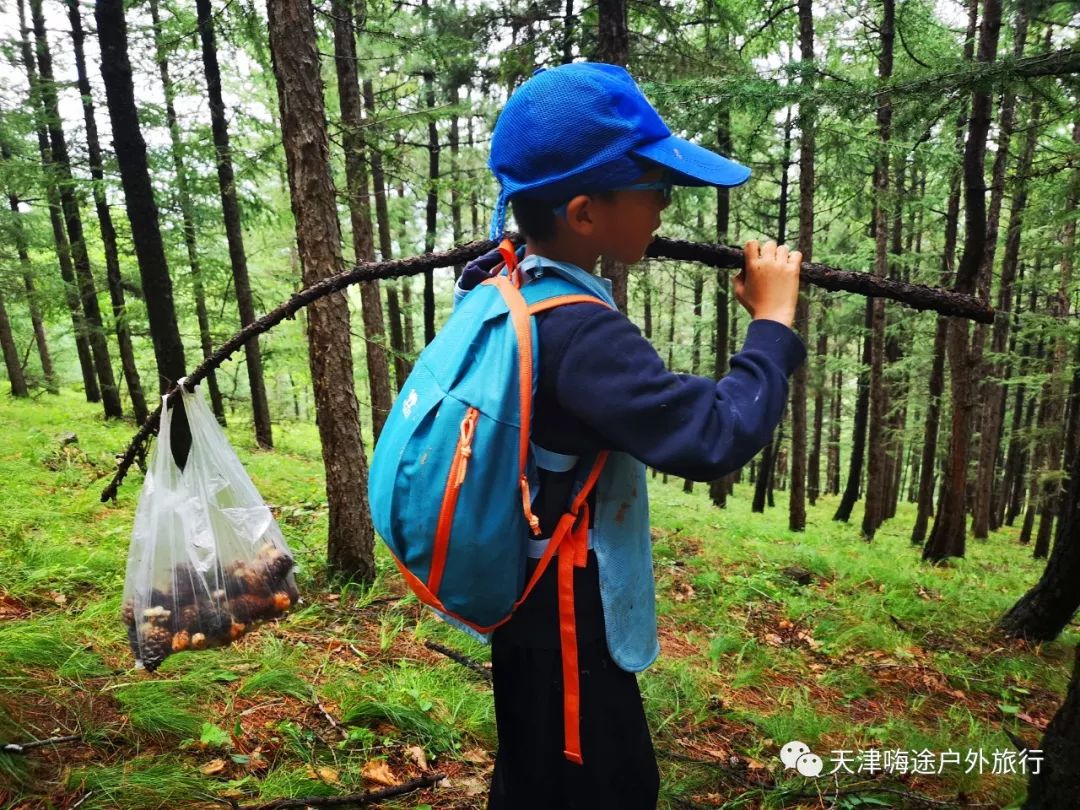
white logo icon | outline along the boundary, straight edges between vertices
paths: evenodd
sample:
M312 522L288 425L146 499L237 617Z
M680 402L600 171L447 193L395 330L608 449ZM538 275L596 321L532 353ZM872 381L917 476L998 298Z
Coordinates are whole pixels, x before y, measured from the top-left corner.
M810 748L805 743L798 741L791 741L781 748L780 757L785 766L785 770L795 768L801 776L816 777L822 772L823 762L819 756L811 752Z
M403 402L402 408L405 418L409 418L410 415L413 408L417 403L419 398L416 390L412 388L407 397Z

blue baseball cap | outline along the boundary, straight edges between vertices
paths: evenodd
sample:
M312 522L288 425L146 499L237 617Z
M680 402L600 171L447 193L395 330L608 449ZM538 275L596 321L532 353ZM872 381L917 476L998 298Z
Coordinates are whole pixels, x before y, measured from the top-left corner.
M628 72L620 66L594 62L576 62L552 68L540 68L513 93L496 121L488 164L502 188L491 220L490 239L502 238L507 202L517 194L560 203L574 194L612 189L631 182L655 164L666 168L674 185L735 187L750 178L750 168L672 134Z

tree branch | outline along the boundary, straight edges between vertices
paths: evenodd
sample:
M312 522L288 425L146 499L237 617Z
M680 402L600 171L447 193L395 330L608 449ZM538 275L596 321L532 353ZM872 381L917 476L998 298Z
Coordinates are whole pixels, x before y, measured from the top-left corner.
M285 810L285 808L304 808L308 807L335 808L362 806L401 795L436 784L446 778L444 773L435 773L417 778L396 786L362 793L331 797L304 797L278 800L256 805L232 805L240 810Z
M486 240L471 242L441 253L432 253L401 260L361 263L293 294L287 301L242 329L194 369L186 378L189 388L199 383L254 337L267 331L286 319L292 319L299 310L318 299L360 282L418 275L432 269L463 264L497 247L497 242ZM872 297L890 298L919 310L934 310L946 315L962 317L985 323L993 323L994 310L984 302L951 291L879 278L869 274L841 270L815 263L804 263L801 272L803 281L830 291L844 290ZM696 261L712 267L735 268L743 266L743 250L737 247L686 242L659 238L650 245L646 255L650 257ZM101 494L102 502L114 499L128 469L146 441L157 429L161 413L160 404L132 439L112 480ZM175 385L167 395L167 404L174 404L180 392ZM516 234L507 234L510 238L520 241Z

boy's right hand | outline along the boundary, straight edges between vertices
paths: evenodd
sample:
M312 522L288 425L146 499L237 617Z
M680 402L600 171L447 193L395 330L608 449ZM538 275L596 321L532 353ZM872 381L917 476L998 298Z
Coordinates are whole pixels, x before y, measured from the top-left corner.
M750 240L745 247L745 268L733 279L734 291L737 299L754 320L765 319L777 321L790 328L794 320L800 284L801 252L797 251L789 252L786 245L777 246L775 242L770 240L760 247L756 240Z

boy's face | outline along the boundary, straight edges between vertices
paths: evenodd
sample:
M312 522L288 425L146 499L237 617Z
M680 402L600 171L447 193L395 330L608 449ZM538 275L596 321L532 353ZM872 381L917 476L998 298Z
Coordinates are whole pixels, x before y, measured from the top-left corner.
M595 252L627 264L634 264L642 259L646 249L655 237L655 232L661 225L660 213L669 205L660 190L623 190L613 192L610 201L598 196L580 195L571 200L567 207L567 224L577 237L586 241ZM633 184L655 182L663 179L664 169L656 167L636 178Z
M633 265L645 256L645 250L656 236L656 232L660 227L660 214L672 201L665 201L663 192L657 189L635 189L611 192L610 199L593 198L597 218L595 235L601 255L620 261L625 265ZM655 183L663 178L664 172L659 166L637 178L633 183Z

